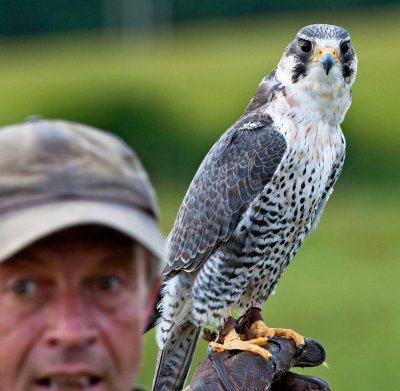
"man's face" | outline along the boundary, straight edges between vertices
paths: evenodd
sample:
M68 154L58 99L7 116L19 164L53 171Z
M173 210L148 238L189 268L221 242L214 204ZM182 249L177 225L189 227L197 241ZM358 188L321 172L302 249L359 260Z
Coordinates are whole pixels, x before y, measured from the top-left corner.
M102 229L76 228L52 236L33 245L0 265L0 391L46 391L50 390L77 391L128 391L137 372L140 361L142 334L153 305L157 284L152 289L148 288L146 265L148 256L146 251L113 231Z

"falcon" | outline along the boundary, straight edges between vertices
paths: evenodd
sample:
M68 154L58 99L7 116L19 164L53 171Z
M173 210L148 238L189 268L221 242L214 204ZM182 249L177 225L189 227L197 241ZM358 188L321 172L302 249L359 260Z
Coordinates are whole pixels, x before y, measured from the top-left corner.
M183 201L168 239L168 256L164 283L157 309L156 319L159 352L153 390L182 390L202 325L212 324L222 330L233 309L251 320L249 341L241 341L233 326L221 342L210 342L211 350L244 349L263 355L266 359L270 358L269 352L259 346L266 343L268 336L283 336L294 339L298 347L304 343L303 337L289 329L269 329L261 320L260 309L276 286L279 279L306 237L316 226L342 169L345 156L345 140L340 126L351 103L351 89L357 72L357 59L347 31L336 25L316 24L303 27L285 50L277 66L262 80L255 95L239 120L223 134L207 154L194 177Z

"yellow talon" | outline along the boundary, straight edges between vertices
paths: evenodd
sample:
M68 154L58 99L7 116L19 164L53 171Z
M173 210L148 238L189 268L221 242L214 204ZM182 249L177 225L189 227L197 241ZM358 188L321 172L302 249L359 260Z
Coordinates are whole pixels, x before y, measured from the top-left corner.
M271 354L265 349L260 346L267 346L268 342L267 338L263 337L256 338L248 341L241 340L240 335L236 333L237 332L233 329L224 337L223 343L212 342L208 343L212 351L221 352L229 350L236 350L247 351L263 356L266 360L270 360Z
M294 331L290 329L275 328L271 328L267 327L263 321L259 320L251 324L250 329L252 334L254 338L263 337L284 337L287 339L292 339L295 343L297 347L304 345L304 337Z
M284 337L287 339L291 339L295 342L297 347L305 344L303 337L299 334L290 329L272 328L267 327L261 319L259 307L252 307L248 312L246 320L251 322L250 327L238 329L243 330L243 334L238 334L235 329L236 321L228 314L224 327L226 331L222 330L222 336L229 330L223 338L217 338L216 342L210 342L209 346L213 352L221 352L231 350L247 351L262 356L267 360L271 359L271 353L261 346L268 346L268 337ZM242 327L240 323L238 327Z

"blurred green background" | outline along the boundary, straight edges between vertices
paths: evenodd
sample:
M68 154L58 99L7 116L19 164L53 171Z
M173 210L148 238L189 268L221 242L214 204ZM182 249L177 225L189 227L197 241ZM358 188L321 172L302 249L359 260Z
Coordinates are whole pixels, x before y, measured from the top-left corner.
M279 284L276 295L270 298L264 308L266 324L278 327L290 327L321 342L326 349L329 368L323 367L302 371L326 378L334 390L398 390L398 352L400 348L400 135L399 129L400 59L400 6L395 0L379 7L366 6L374 1L358 1L349 6L347 1L328 2L317 9L312 1L284 3L279 7L268 2L209 2L180 1L158 2L135 1L101 2L92 0L87 2L69 1L68 9L41 1L24 12L18 8L24 1L0 4L0 125L22 121L31 114L79 121L116 132L135 148L150 173L158 193L164 234L168 233L187 187L204 155L222 132L240 116L264 75L277 64L285 47L303 25L320 22L338 24L349 30L359 59L359 73L353 92L353 104L343 125L348 145L345 169L318 228L305 243ZM138 382L147 387L151 385L156 353L154 333L146 335L145 358ZM206 343L199 342L195 363L206 355Z

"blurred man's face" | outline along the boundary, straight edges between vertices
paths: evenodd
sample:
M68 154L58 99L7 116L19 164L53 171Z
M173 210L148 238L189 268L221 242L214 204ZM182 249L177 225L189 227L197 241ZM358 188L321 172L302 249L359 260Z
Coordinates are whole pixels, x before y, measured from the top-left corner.
M0 390L9 391L83 390L88 391L129 391L140 363L142 334L153 305L157 289L157 284L151 289L148 285L146 266L148 256L146 251L123 237L109 230L80 228L66 231L38 242L0 265Z

